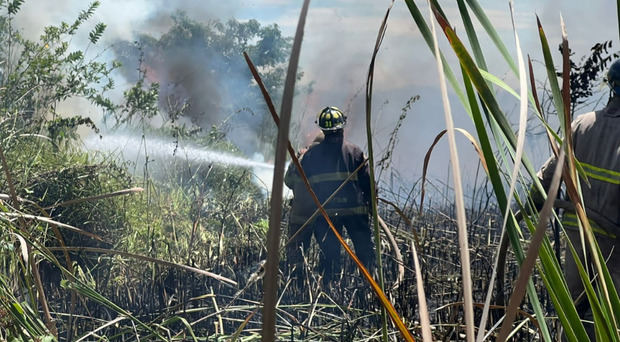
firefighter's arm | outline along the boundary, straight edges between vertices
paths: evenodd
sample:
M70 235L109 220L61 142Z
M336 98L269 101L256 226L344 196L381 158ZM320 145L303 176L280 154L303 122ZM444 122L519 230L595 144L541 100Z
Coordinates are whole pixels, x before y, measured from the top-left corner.
M293 187L296 181L299 177L295 164L291 162L288 167L284 177L284 182L287 187L291 189L293 189Z
M284 181L285 185L291 189L293 189L295 182L300 181L300 175L294 163L293 164L292 160L288 167L284 177ZM308 149L307 148L303 148L297 152L297 157L300 163L302 159L304 154L306 153Z
M557 161L557 157L552 155L543 165L537 174L537 176L545 192L547 192L551 184L554 172L556 167ZM535 206L536 210L541 210L544 203L545 199L543 195L534 184L530 190L530 195ZM579 136L580 135L576 133L580 125L583 118L582 116L578 116L571 124L571 130L572 140L573 146L576 146Z

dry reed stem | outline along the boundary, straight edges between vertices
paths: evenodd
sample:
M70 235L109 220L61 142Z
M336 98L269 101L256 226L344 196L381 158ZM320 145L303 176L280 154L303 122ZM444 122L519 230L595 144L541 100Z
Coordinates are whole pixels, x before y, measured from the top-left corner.
M463 285L464 307L466 326L466 334L468 342L473 342L475 337L474 326L472 288L469 251L467 236L466 218L459 160L456 144L454 124L451 113L442 61L436 57L436 62L439 76L439 80L443 102L446 125L449 140L450 150L450 160L452 161L454 186L457 215L458 233L459 249L461 260L461 269ZM439 56L439 50L434 20L432 20L433 15L439 20L443 20L442 16L432 4L430 0L428 2L435 49L435 56Z
M46 207L42 208L46 210L62 206L67 206L84 202L89 201L99 200L101 199L119 196L140 192L144 191L144 189L140 187L133 187L133 188L121 190L105 194L87 197L78 199L74 199L63 202Z
M424 284L422 275L421 268L417 254L416 244L412 240L411 246L414 264L416 280L416 289L418 297L419 307L420 323L422 332L423 342L432 342L432 338L430 318L426 299L426 295L424 289Z
M282 210L282 199L284 170L286 159L286 151L289 144L289 133L291 113L292 109L295 83L297 76L297 70L306 17L310 0L304 0L301 11L294 39L285 82L280 113L281 121L278 130L271 198L270 203L270 213L269 228L267 238L267 258L264 284L262 341L271 342L275 340L275 332L276 312L275 308L277 297L277 285L281 218Z
M421 187L421 194L419 214L421 215L423 212L423 207L425 195L425 187L427 171L433 149L443 136L448 132L445 128L436 136L433 142L427 151L425 155L423 166L423 171ZM467 131L461 128L455 128L455 130L460 132L470 141L477 153L481 162L483 167L488 174L489 170L483 153L475 138Z
M0 213L0 217L3 216L9 218L30 219L38 221L52 225L57 227L66 229L82 235L84 235L99 241L104 241L102 238L95 234L73 226L53 220L49 218L40 216L18 213Z
M394 252L394 255L397 262L398 268L398 274L397 279L392 289L398 288L404 279L404 264L401 252L397 243L394 237L389 228L383 219L377 214L377 217L379 224L384 232Z

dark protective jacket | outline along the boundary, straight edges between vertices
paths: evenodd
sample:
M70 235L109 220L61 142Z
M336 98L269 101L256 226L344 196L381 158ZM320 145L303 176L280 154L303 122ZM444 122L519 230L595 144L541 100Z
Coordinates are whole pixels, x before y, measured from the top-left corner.
M604 109L579 116L572 122L572 135L575 157L585 172L588 182L581 180L581 188L585 207L593 229L597 233L611 237L620 236L620 97L614 97ZM553 157L545 163L539 175L545 188L549 188L557 160ZM566 212L562 221L566 228L578 228L577 218L574 213Z
M367 164L362 150L357 146L344 140L342 131L335 133L327 134L322 142L312 146L305 152L301 164L311 185L319 200L322 204L341 184L352 173L362 164L364 165L325 207L330 216L367 215L370 201L370 178ZM289 169L288 175L285 179L287 185L295 190L296 185L304 189L294 193L308 193L299 175L293 165L293 170ZM317 208L310 198L307 205L312 206L311 214Z

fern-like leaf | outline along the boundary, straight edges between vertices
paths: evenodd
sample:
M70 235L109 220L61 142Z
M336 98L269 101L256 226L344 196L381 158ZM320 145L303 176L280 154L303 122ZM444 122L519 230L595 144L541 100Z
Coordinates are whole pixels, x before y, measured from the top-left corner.
M8 6L8 11L10 15L15 15L19 10L21 6L25 1L26 0L13 0Z
M100 39L107 26L103 23L99 22L95 27L89 34L89 38L91 43L94 44Z
M95 1L89 5L88 9L84 10L83 10L79 13L78 17L71 26L71 28L68 33L70 34L74 34L75 32L79 27L79 26L92 16L97 8L99 7L100 3L99 1Z

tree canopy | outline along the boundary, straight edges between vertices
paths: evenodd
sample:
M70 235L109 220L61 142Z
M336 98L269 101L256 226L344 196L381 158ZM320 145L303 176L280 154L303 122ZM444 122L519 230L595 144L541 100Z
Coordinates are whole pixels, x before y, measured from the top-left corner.
M173 25L162 36L141 35L135 42L123 41L115 44L115 52L123 65L122 72L130 83L145 82L143 86L156 84L159 88L158 106L164 123L194 125L207 129L215 125L228 132L232 141L248 153L250 149L267 150L276 130L267 110L266 106L242 56L242 52L246 51L260 70L265 82L275 101L279 99L285 71L285 64L291 44L291 37L284 37L276 24L262 25L256 20L240 21L233 18L225 22L217 20L199 22L189 18L185 13L178 13L172 16ZM132 116L125 115L117 120L132 121Z

